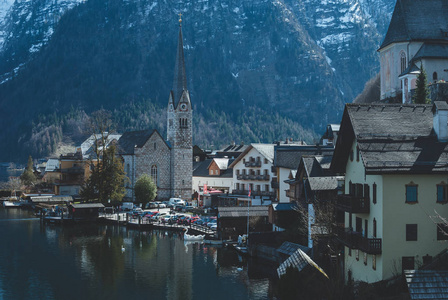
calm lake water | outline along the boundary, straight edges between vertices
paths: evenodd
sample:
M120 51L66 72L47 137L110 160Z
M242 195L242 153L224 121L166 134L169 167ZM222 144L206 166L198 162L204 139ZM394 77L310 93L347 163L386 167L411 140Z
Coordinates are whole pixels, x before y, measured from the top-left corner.
M273 269L253 261L247 262L231 249L211 247L197 243L186 245L179 233L156 231L143 232L110 225L79 225L68 227L41 225L40 220L35 218L26 211L15 209L0 209L0 299L169 299L275 299L272 292L275 288L273 282L266 277L272 276Z

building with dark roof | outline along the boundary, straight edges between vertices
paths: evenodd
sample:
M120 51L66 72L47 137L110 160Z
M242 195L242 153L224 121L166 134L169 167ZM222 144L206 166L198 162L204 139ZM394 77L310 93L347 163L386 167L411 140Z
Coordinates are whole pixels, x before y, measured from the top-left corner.
M157 130L149 130L126 132L119 140L118 144L119 154L123 157L125 172L130 181L127 186L127 198L134 201L134 184L142 174L149 174L157 185L157 199L167 199L171 197L177 197L191 200L192 192L193 158L192 133L192 107L188 90L183 49L182 27L180 18L177 52L174 74L173 87L170 93L167 108L167 140L163 138Z
M441 234L442 225L434 223L430 215L437 213L443 216L448 215L448 125L448 104L436 101L434 105L406 105L398 104L390 105L361 105L347 104L344 111L338 138L331 165L333 171L345 175L344 195L338 197L337 206L345 215L344 227L338 233L338 237L344 247L346 274L350 271L353 279L374 282L387 279L406 269L414 269L423 263L423 257L434 256L446 248L447 235Z
M289 189L289 184L285 182L290 174L290 172L297 169L303 155L331 155L335 148L331 145L327 146L317 145L285 144L283 144L274 146L274 160L273 165L274 175L272 179L271 184L276 193L276 197L279 202L290 202L290 198L288 194Z
M412 90L416 88L416 79L422 66L428 75L428 81L432 83L442 81L442 83L448 80L448 71L447 67L448 59L448 2L444 0L397 0L390 24L387 33L379 50L380 54L381 74L381 100L395 99L403 103L410 103L412 98ZM437 99L446 101L447 99Z

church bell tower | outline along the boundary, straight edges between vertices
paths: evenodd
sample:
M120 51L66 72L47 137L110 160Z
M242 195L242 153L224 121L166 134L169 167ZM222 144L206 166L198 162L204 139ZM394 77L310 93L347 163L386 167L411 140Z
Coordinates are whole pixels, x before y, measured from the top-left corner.
M193 160L192 129L192 107L188 90L184 58L181 14L179 14L179 31L177 51L174 74L173 87L170 93L169 98L167 112L167 139L171 147L171 197L180 197L183 199L191 199L192 191Z

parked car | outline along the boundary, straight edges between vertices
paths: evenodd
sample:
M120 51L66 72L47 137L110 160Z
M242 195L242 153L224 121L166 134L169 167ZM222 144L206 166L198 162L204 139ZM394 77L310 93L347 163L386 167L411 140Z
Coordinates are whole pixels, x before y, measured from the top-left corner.
M182 209L183 212L188 212L193 210L195 208L192 206L184 206Z
M156 208L159 206L154 202L149 202L146 206L146 208Z
M150 218L156 214L160 213L157 211L153 211L155 212L149 212L144 215L144 217Z
M203 219L199 218L193 222L195 223L193 224L199 225L203 225L204 221Z
M207 227L209 227L209 228L213 225L217 224L217 220L216 219L212 219L211 221L207 223Z
M176 205L174 208L175 211L181 212L184 206L182 205Z
M165 204L166 208L171 208L175 206L171 204L170 205L169 201L164 201L161 203Z
M166 205L164 203L160 202L155 202L158 206L160 208L166 208Z
M217 224L214 224L211 226L210 227L211 230L215 230L216 232L217 228Z
M169 201L170 204L175 205L173 206L180 205L185 206L185 201L179 198L170 198Z

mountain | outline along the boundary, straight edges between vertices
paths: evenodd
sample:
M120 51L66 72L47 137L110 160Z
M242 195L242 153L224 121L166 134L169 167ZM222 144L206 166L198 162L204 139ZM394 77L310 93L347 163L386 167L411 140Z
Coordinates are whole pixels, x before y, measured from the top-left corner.
M194 142L202 146L227 144L231 142L269 142L290 137L310 141L330 122L339 122L344 103L352 101L362 90L365 83L378 72L379 66L376 50L387 28L395 1L389 0L299 0L259 0L255 1L209 0L178 1L130 0L53 0L23 1L0 0L0 123L2 127L0 160L12 160L32 154L40 156L48 155L62 139L80 137L89 113L100 108L112 111L119 130L142 129L151 126L165 133L165 109L172 84L178 24L178 13L182 13L182 25L188 85L195 112Z

